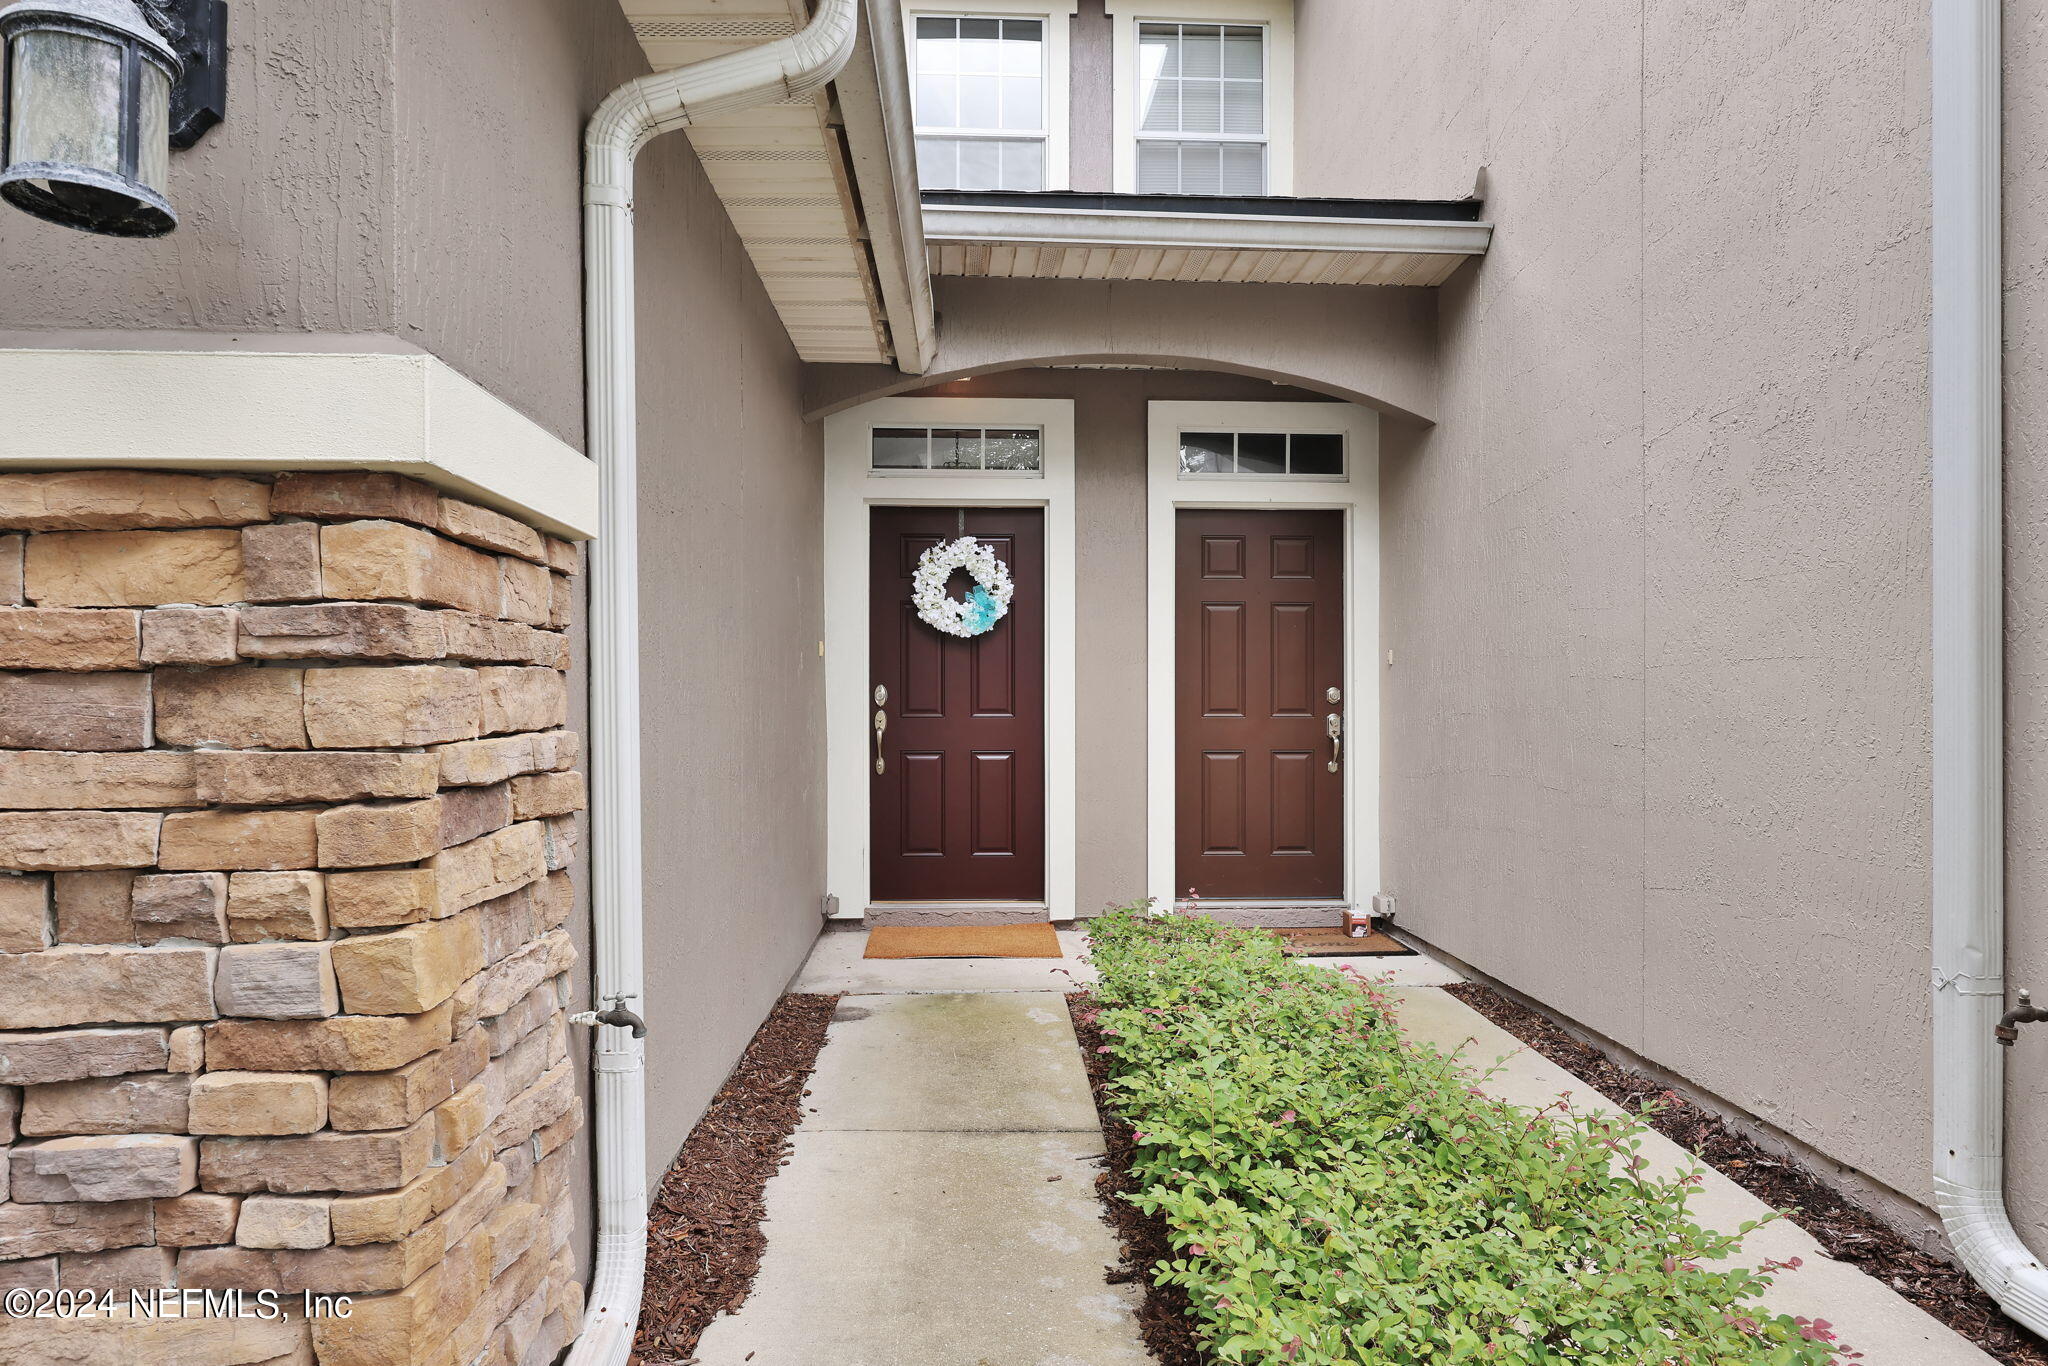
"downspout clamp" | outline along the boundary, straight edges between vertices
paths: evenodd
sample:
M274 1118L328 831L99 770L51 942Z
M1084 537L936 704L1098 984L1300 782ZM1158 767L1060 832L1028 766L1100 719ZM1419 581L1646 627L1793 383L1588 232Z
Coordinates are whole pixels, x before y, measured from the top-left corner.
M571 1366L620 1366L633 1348L644 1273L646 1219L644 1046L623 1004L642 999L642 825L637 517L636 364L632 195L634 160L648 141L701 119L765 103L804 100L831 81L855 49L858 0L819 0L810 23L795 35L630 81L609 95L590 120L585 137L584 212L587 441L601 480L599 535L592 548L591 673L593 904L596 998L613 1004L597 1031L595 1070L598 1207L597 1261L585 1317L569 1359Z
M2004 802L2002 486L2001 0L1932 0L1933 309L1931 322L1933 671L1932 910L1933 932L1933 1175L1939 1213L1963 1265L2012 1318L2038 1333L2048 1333L2048 1272L2011 1226L2004 1191L2004 1050L1997 1035L2004 1007Z

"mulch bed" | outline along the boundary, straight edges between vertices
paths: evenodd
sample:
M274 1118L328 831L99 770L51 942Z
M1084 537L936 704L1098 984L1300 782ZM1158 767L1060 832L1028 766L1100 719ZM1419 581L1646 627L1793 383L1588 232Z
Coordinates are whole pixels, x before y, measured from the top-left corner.
M1961 1268L1917 1249L1896 1232L1797 1165L1776 1156L1647 1077L1624 1068L1545 1017L1480 984L1467 983L1444 988L1460 1000L1614 1102L1634 1111L1653 1099L1668 1107L1650 1119L1651 1126L1773 1207L1790 1210L1792 1221L1813 1235L1831 1257L1864 1270L2007 1366L2048 1366L2048 1343L2009 1319Z
M806 1087L840 996L784 995L765 1020L665 1174L650 1211L646 1279L632 1365L689 1361L701 1334L717 1314L736 1309L748 1295L765 1249L763 1192L768 1181L787 1159L789 1137L799 1124Z
M1105 1106L1108 1059L1096 1050L1105 1042L1098 1026L1088 1021L1094 1007L1091 995L1083 991L1066 997L1105 1138L1106 1168L1095 1180L1105 1219L1116 1231L1122 1251L1122 1262L1105 1277L1109 1284L1140 1284L1146 1292L1138 1314L1141 1335L1152 1355L1164 1366L1214 1366L1214 1360L1197 1341L1184 1289L1152 1285L1150 1270L1158 1262L1174 1255L1164 1219L1144 1214L1121 1197L1137 1192L1138 1183L1128 1172L1133 1149L1132 1126Z

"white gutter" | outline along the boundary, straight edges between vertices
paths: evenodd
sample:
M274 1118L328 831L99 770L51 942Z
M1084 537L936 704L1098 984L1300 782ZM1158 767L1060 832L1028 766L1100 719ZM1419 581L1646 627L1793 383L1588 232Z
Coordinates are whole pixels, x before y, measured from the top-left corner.
M924 234L932 242L1035 244L1098 247L1480 255L1488 250L1493 227L1483 222L1159 212L1110 209L1034 208L928 204L923 209Z
M856 56L838 78L839 109L844 121L844 135L868 232L870 255L889 326L895 363L906 374L929 372L937 354L937 324L920 209L905 36L900 0L865 0L866 24L856 47Z
M1933 1173L1939 1213L1963 1265L2009 1315L2035 1332L2048 1333L2048 1273L2013 1228L2005 1203L2003 1150L2005 1054L1993 1035L2004 1009L2004 800L2002 496L2001 0L1934 0L1932 11L1933 304L1931 334L1933 578Z
M642 998L642 825L637 515L636 374L632 190L635 157L649 140L703 118L770 102L805 99L832 80L854 50L858 0L819 0L810 24L795 35L629 82L608 96L589 122L585 142L586 360L588 447L601 477L599 534L592 547L590 726L595 754L592 817L595 996L608 1005ZM568 1361L574 1366L620 1366L632 1351L644 1275L646 1214L644 1046L623 1027L600 1025L595 1062L598 1196L598 1257L584 1322Z

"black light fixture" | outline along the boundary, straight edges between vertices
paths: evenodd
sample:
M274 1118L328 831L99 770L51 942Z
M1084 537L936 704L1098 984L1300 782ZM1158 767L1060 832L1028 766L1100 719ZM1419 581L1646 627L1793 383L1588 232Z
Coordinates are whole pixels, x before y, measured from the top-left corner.
M18 0L0 12L0 196L34 216L91 232L120 236L159 236L174 230L178 219L165 193L170 148L190 146L223 115L225 99L225 0L144 0L148 13L133 0Z

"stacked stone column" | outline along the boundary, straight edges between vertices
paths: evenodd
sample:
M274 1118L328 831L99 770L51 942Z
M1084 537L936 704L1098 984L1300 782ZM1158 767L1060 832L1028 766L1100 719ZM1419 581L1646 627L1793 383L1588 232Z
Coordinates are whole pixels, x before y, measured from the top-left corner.
M303 473L259 479L114 470L0 475L0 1142L0 1289L213 1288L350 1295L350 1315L262 1324L16 1321L0 1324L0 1358L40 1341L63 1361L295 1362L334 1366L524 1366L553 1360L578 1321L569 1140L579 1125L567 1029L571 857L584 794L565 678L577 548L495 512L388 473Z

